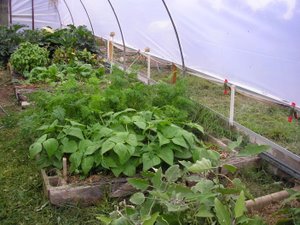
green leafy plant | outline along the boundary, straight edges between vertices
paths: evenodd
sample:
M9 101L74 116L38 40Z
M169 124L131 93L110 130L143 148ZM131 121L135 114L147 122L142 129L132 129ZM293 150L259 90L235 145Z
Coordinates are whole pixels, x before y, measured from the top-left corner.
M244 189L240 186L238 182L232 181L233 188L223 188L216 173L215 179L210 180L202 176L191 175L185 170L181 170L178 165L173 165L166 170L164 174L160 167L155 173L151 172L144 173L142 178L131 178L127 181L139 191L131 196L128 203L125 201L112 212L108 216L104 215L100 215L96 218L103 224L147 224L151 225L158 224L188 224L200 225L210 224L229 225L236 224L245 225L264 224L259 218L248 218L245 214L247 210L245 204L246 195ZM186 186L186 182L191 180L195 183L190 187ZM223 193L225 189L228 193ZM210 170L207 167L206 171Z
M163 164L172 165L180 159L198 160L201 154L205 154L210 155L217 159L219 158L218 153L200 147L200 142L194 134L166 120L162 120L150 111L146 111L136 112L132 109L128 109L115 113L111 112L100 115L102 123L98 123L87 126L71 120L62 126L58 124L58 119L49 125L44 125L40 128L44 133L35 143L30 146L30 155L33 157L40 153L40 160L39 164L43 167L53 166L61 169L61 162L63 155L67 155L71 164L70 169L72 173L80 173L87 175L93 167L112 171L115 176L119 176L122 173L127 176L133 176L139 168L146 172L153 167L159 166ZM198 129L203 133L203 129L199 126L193 126L193 124L185 124L186 126Z
M22 74L26 77L27 77L29 72L34 68L36 67L45 66L49 63L49 58L48 60L49 53L46 49L42 48L35 44L32 44L28 42L27 42L20 44L19 48L11 55L10 61L14 70Z
M45 83L62 81L64 77L64 74L61 72L56 64L52 64L52 65L47 68L48 67L37 67L33 68L29 74L27 76L27 81L28 83L32 83L45 82Z
M43 83L60 82L65 81L70 79L74 79L80 81L85 80L92 77L99 77L103 76L105 71L104 67L100 67L95 69L89 64L83 64L77 61L72 64L62 65L52 64L51 66L47 67L36 67L33 69L31 71L27 76L28 78L26 82L29 83L34 83L45 82Z
M285 217L281 219L275 224L278 225L285 225L283 224L290 225L296 225L300 224L300 210L299 206L300 198L300 192L290 189L286 190L289 192L290 196L282 202L282 209L277 212L277 214L282 215Z
M261 145L249 143L243 143L243 137L241 136L239 136L236 141L233 141L229 143L228 148L227 150L232 151L238 150L236 149L239 148L237 157L238 156L241 157L247 157L254 156L267 151L270 149L270 146L266 145ZM243 145L244 145L244 147L240 147Z
M126 78L121 71L114 70L113 74L101 76L104 72L104 68L94 69L91 72L91 66L85 66L79 63L78 66L58 65L51 66L51 78L54 73L54 79L49 81L61 81L60 73L64 73L63 83L59 86L50 92L41 91L30 96L31 100L36 103L30 110L30 115L37 113L41 114L45 114L43 121L37 121L36 124L48 123L53 120L52 113L55 108L59 106L65 110L66 118L72 119L82 123L88 124L99 120L99 113L113 111L121 111L127 108L133 108L137 110L151 110L157 115L164 119L165 118L174 123L179 124L182 122L189 121L189 108L179 109L176 106L176 98L183 98L182 91L177 91L166 105L159 107L153 102L153 98L157 96L157 87L143 85L134 78L134 75L128 75ZM47 81L48 74L50 69L38 68L33 70L29 80L33 82L43 82ZM79 82L79 83L74 80L85 81L85 83ZM96 77L102 77L98 80ZM163 89L164 84L161 84Z
M2 66L6 64L8 61L11 55L17 48L19 44L23 39L20 30L25 27L21 25L14 25L9 27L5 26L0 26L0 67L2 64Z
M97 45L95 38L91 32L84 26L79 26L77 27L73 25L68 25L68 27L67 28L55 30L54 32L47 33L40 43L41 46L47 47L51 54L52 57L52 55L56 49L60 47L71 48L84 51L83 50L85 49L90 52L93 53L98 54L99 52L99 48Z
M22 33L22 42L29 42L33 44L37 44L41 47L47 47L44 43L44 41L47 36L47 35L52 34L48 31L52 30L50 28L48 29L33 29L35 30L30 29L26 29L22 30L21 35Z
M99 66L100 64L99 60L97 59L97 55L95 54L93 54L85 49L81 51L82 50L78 50L71 48L60 47L55 50L53 57L53 62L57 64L68 64L73 63L77 61L79 61L86 64L90 64L94 66Z

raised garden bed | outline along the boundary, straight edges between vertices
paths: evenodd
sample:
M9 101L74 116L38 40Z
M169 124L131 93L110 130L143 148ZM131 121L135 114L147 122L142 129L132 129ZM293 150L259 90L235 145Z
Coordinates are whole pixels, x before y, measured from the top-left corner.
M76 183L69 183L60 176L61 175L48 173L44 170L41 170L41 174L43 179L44 185L44 193L48 198L51 204L58 206L67 205L75 205L79 204L84 205L90 205L98 203L102 198L107 196L114 197L124 197L133 193L133 188L128 188L127 182L126 178L116 178L105 176L94 176L93 179L89 178L84 181L80 181Z
M47 172L45 170L41 170L41 174L44 182L44 191L51 204L58 206L67 205L75 205L79 204L86 205L92 205L101 201L104 197L108 196L114 198L123 198L128 196L137 191L134 187L127 183L127 178L117 178L105 175L93 175L83 180L75 176L64 178L60 171L54 170ZM222 164L229 164L234 166L238 169L252 167L258 167L260 164L260 157L229 157L223 161ZM222 174L227 175L228 171L221 166L218 171Z
M48 90L49 88L50 87L46 85L26 84L21 84L24 82L24 78L19 74L14 72L11 65L9 63L7 66L9 73L10 74L14 90L15 95L18 102L21 106L23 108L25 108L30 105L26 95L37 91L40 90Z

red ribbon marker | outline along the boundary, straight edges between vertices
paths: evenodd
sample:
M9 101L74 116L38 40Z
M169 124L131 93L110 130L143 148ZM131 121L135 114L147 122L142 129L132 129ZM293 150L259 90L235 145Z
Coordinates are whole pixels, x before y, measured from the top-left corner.
M229 90L228 81L229 80L225 79L224 84L224 95L227 95Z
M298 119L298 117L296 109L295 110L296 105L293 101L291 104L291 106L288 118L288 122L292 122L294 116L295 119Z

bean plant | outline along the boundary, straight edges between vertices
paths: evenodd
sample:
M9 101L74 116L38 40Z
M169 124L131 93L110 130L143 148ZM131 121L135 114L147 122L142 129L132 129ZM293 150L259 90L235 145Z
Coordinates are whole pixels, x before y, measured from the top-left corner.
M204 148L199 140L193 133L189 131L195 129L200 132L203 132L203 128L197 124L187 123L182 125L187 129L178 126L165 119L162 119L150 111L143 111L137 112L131 108L120 112L109 112L101 115L101 119L98 123L85 125L72 120L61 126L56 119L52 124L40 126L39 130L43 131L43 135L37 139L35 143L30 146L30 154L33 159L38 154L40 154L39 163L42 168L52 166L61 169L62 156L69 158L70 163L70 172L88 175L90 171L96 169L112 171L115 176L119 176L122 173L127 176L134 176L138 170L147 171L151 168L162 165L172 165L182 159L187 159L195 161L199 159L204 155L208 155L216 161L220 158L219 153Z
M128 179L129 183L138 190L137 192L130 197L129 201L125 200L115 207L115 210L108 215L103 214L96 217L102 224L109 225L119 224L126 225L137 225L141 224L150 225L183 225L187 224L196 225L209 225L213 224L226 225L263 225L262 219L256 218L250 218L246 216L246 207L245 200L249 197L247 188L241 184L240 179L229 180L231 187L229 188L223 185L218 174L214 171L209 159L204 158L195 164L191 164L193 175L190 174L190 169L180 169L179 165L174 165L168 168L165 172L160 168L153 172L149 171L144 173L142 178L132 178ZM207 179L207 173L213 174L214 179ZM232 166L233 172L237 169ZM185 185L189 182L190 186Z

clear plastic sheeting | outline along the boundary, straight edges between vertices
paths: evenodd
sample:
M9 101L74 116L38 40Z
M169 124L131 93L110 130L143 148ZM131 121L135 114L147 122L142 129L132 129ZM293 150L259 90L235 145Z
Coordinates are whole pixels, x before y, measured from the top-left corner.
M180 63L180 54L175 34L169 17L163 5L161 0L138 0L140 1L132 0L113 0L112 2L121 22L126 42L129 46L143 51L146 46L150 48L151 54L174 62Z
M56 7L51 1L39 0L33 0L35 1L27 0L11 0L12 8L12 21L15 25L17 23L26 25L30 28L32 28L32 3L33 1L34 11L34 26L35 28L39 28L47 26L49 26L53 28L57 28L61 27L59 12Z
M35 21L35 25L37 28L44 27L45 25L49 26L53 28L59 28L63 25L60 23L62 23L58 9L57 9L55 4L48 1L38 1L34 0L34 5L35 9L39 9L35 11L35 16L36 20Z
M20 1L12 0L12 7L11 5L12 11L12 22L16 24L22 24L26 25L31 28L32 26L32 5L30 0Z
M60 0L59 3L63 5L66 3L68 6L70 10L74 20L74 25L78 26L81 25L86 25L88 29L92 30L91 29L91 26L90 26L88 18L80 1L78 0L65 0L65 2L62 0ZM73 23L69 20L66 21L69 23L64 22L64 25L67 25ZM64 14L69 12L67 12L67 11L63 11ZM93 21L95 21L98 19L96 18L95 17ZM88 1L91 3L94 1ZM66 6L62 6L64 7ZM93 7L95 7L94 5Z
M121 43L121 35L115 18L112 10L107 0L82 0L82 2L86 8L87 12L91 19L92 24L95 30L95 35L108 39L110 38L110 34L111 32L115 32L115 41ZM88 19L86 13L85 14L82 4L81 6L82 12L84 14L83 18ZM90 28L90 25L88 21L85 23L88 28ZM70 5L73 0L68 0L68 1ZM77 24L75 20L76 26Z
M205 71L215 76L223 79L227 78L230 82L259 93L274 98L278 97L283 100L300 102L300 93L299 89L300 79L300 50L300 29L299 25L300 17L300 5L293 1L224 1L212 1L206 0L200 1L194 0L190 1L170 0L166 0L173 15L179 33L181 38L186 62L187 66L199 71Z
M232 1L228 0L165 0L176 25L183 50L183 55L187 67L200 72L204 72L220 80L228 79L230 83L268 97L284 102L295 102L300 104L300 92L298 86L300 82L300 78L298 74L300 70L300 30L299 26L300 16L300 2L295 0L265 0L261 1L243 0ZM147 47L151 48L151 54L181 65L181 58L178 45L173 27L162 0L110 0L120 21L124 36L126 45L135 49L143 49ZM115 40L121 44L121 37L118 25L108 0L58 0L56 7L60 13L60 19L53 6L49 5L48 1L35 0L36 22L38 28L54 23L55 27L60 27L60 20L63 25L72 24L71 13L73 17L75 25L85 25L90 28L89 16L96 35L108 39L111 31L116 33ZM19 1L13 0L13 22L23 23L31 25L31 0ZM86 14L82 4L87 8Z

